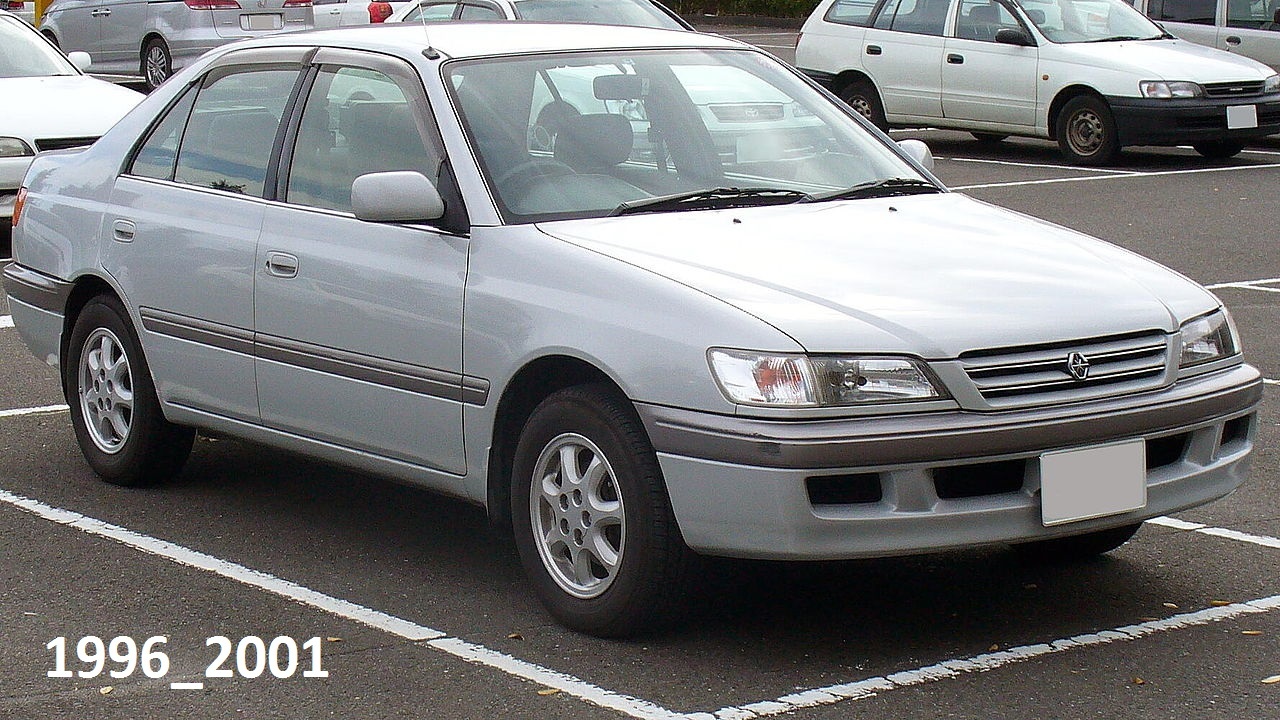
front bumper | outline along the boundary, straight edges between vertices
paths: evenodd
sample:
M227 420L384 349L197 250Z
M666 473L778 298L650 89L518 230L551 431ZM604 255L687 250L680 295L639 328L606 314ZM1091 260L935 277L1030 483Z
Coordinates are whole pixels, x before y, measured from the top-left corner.
M1229 99L1209 98L1171 99L1165 100L1112 96L1106 97L1115 120L1121 146L1189 144L1204 141L1253 139L1280 132L1280 92L1268 95ZM1257 128L1227 129L1227 107L1255 105L1257 117Z
M994 413L950 412L834 420L778 421L716 415L643 404L638 408L658 455L679 527L689 547L707 554L776 559L836 559L908 554L987 544L1038 540L1115 527L1200 505L1229 494L1243 482L1257 427L1253 410L1263 394L1260 374L1249 365L1185 380L1160 391L1063 406ZM1047 528L1040 519L1039 457L1043 452L1140 438L1148 442L1147 505L1141 510ZM872 496L848 501L859 493L816 496L813 479L876 485Z

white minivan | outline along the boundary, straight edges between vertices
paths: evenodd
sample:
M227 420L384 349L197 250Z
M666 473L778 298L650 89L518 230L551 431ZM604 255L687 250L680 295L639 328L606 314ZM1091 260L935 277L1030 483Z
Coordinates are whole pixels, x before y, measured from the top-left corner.
M1206 157L1225 158L1237 154L1249 139L1280 132L1280 74L1254 60L1176 39L1122 0L823 0L803 26L796 53L796 66L883 129L893 125L919 125L966 130L991 143L1015 135L1056 139L1063 154L1073 163L1095 165L1111 162L1125 145L1191 145Z

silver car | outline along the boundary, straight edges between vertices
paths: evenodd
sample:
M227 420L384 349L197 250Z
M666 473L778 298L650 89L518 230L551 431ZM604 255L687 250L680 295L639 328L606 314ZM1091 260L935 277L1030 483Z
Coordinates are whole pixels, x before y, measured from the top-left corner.
M63 50L88 52L93 60L92 71L98 73L139 74L149 89L156 87L174 72L215 47L238 40L286 31L310 29L313 25L312 0L242 0L204 0L54 0L44 9L40 31Z
M1241 485L1255 438L1262 379L1243 359L1229 314L1212 294L1177 273L1101 241L946 191L927 170L932 158L920 142L897 144L769 55L729 39L674 31L600 26L496 23L438 25L426 46L421 27L401 26L295 34L228 46L198 61L150 96L88 150L38 157L26 179L6 281L14 322L33 353L60 370L77 439L90 466L109 483L156 484L181 472L197 428L238 436L428 487L481 505L513 534L532 587L560 622L587 633L628 636L675 618L702 555L802 560L882 556L1011 542L1038 556L1089 556L1121 546L1146 519L1219 499ZM713 68L738 91L783 96L820 122L822 139L806 157L761 138L751 153L719 154L686 86L690 68ZM528 143L535 97L550 75L576 67L607 107L566 120L549 150ZM649 157L633 158L635 109L648 117Z

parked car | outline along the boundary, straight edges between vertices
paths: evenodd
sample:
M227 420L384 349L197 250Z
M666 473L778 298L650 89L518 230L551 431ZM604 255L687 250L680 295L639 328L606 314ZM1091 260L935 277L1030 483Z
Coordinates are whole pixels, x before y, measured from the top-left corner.
M7 12L14 15L30 24L34 24L35 20L35 11L34 2L30 2L25 0L6 0L0 4L0 12Z
M382 0L317 0L314 7L315 28L320 29L382 23L388 21L395 12L413 5L408 0L393 2Z
M1167 30L1185 40L1231 52L1259 61L1280 71L1280 0L1160 0L1134 0L1134 6L1159 23Z
M797 65L879 126L919 124L970 131L982 141L999 141L1011 135L1056 139L1063 155L1073 163L1093 165L1110 163L1125 145L1191 145L1206 157L1225 158L1240 152L1246 140L1280 132L1280 74L1256 61L1175 39L1121 0L889 0L873 5L865 0L824 0L806 21L796 51Z
M1101 241L947 191L926 170L932 158L919 140L896 144L768 54L732 40L689 32L583 25L466 23L435 26L425 47L421 27L401 26L283 35L218 49L174 77L88 150L39 157L28 174L5 282L14 323L34 354L60 369L75 435L91 468L121 486L157 483L178 474L201 427L420 484L485 506L495 523L510 526L533 589L559 621L584 632L622 636L659 626L679 612L699 554L796 560L868 557L1017 542L1048 556L1088 556L1120 546L1148 519L1222 498L1243 481L1256 433L1262 378L1242 357L1231 319L1217 297L1179 274ZM731 68L820 118L825 142L808 157L721 158L686 86L687 68ZM592 94L619 107L567 121L549 154L528 149L527 133L542 75L565 68L593 69ZM662 153L636 161L627 107L642 107Z
M521 20L566 23L588 23L687 30L692 31L693 27L677 14L655 0L427 0L422 2L402 4L398 10L388 18L388 22L415 22L424 23L452 21Z
M253 4L229 0L54 0L44 10L40 30L53 43L68 51L86 51L94 58L93 70L99 73L140 74L148 89L154 89L174 72L209 50L236 40L293 30L311 29L313 23L312 0L258 0Z
M80 69L89 65L90 57L83 53L72 53L70 59L51 45L30 24L0 10L0 97L4 98L5 110L0 115L0 222L8 226L22 178L37 152L90 145L143 98L140 93L85 76Z

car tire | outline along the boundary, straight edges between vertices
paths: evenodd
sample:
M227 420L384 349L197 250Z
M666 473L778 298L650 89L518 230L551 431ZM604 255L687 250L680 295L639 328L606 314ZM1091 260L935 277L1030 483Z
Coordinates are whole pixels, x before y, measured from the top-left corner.
M1115 120L1107 103L1100 98L1090 95L1080 95L1068 101L1059 114L1056 123L1056 135L1061 153L1073 164L1091 166L1108 164L1116 159L1120 150Z
M179 472L189 456L195 434L193 429L172 424L164 418L141 347L123 306L113 296L101 295L87 302L76 318L62 365L63 382L75 435L88 464L105 481L117 485L137 487L156 484L170 479Z
M56 47L60 47L59 43L56 37L52 32L46 31L42 31L42 35L52 44Z
M978 141L984 144L997 144L1002 142L1010 136L1006 134L981 132L971 132L971 135Z
M838 94L839 98L855 111L864 117L881 130L887 132L889 128L881 99L873 83L864 79L858 79L843 87Z
M560 623L574 630L601 637L626 637L653 632L674 622L683 608L693 554L686 547L676 525L656 455L631 404L609 385L582 385L556 391L537 406L522 429L514 457L512 485L513 531L522 564L541 602Z
M1018 544L1013 546L1015 551L1026 559L1034 562L1059 563L1083 560L1097 556L1118 548L1132 538L1141 527L1143 523L1136 523L1074 536Z
M1211 159L1229 159L1239 154L1245 146L1243 142L1232 140L1215 140L1196 143L1192 146L1201 156Z
M148 91L154 90L173 74L172 58L167 44L161 38L152 38L143 45L141 56L141 73Z

